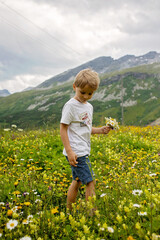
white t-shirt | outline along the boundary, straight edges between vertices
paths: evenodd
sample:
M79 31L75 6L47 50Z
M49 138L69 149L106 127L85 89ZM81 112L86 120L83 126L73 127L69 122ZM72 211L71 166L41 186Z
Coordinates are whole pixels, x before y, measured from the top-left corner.
M61 123L69 125L68 128L68 134L69 140L72 150L76 153L77 157L83 156L89 154L90 154L90 137L92 129L92 124L93 108L91 104L87 102L85 104L80 102L73 98L71 98L64 106L62 112ZM63 153L66 157L68 155L67 154L64 147Z

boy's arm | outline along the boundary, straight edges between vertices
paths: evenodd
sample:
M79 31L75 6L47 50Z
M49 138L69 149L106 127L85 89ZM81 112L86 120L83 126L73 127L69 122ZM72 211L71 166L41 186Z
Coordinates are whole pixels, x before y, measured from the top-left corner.
M92 127L91 135L92 134L108 134L111 129L109 126L104 126L99 128L95 127Z
M61 123L60 126L60 134L62 141L63 144L66 151L67 155L70 165L74 166L75 167L77 166L75 165L79 162L76 161L77 157L77 156L73 151L70 145L70 144L67 132L68 126L69 125L65 124Z

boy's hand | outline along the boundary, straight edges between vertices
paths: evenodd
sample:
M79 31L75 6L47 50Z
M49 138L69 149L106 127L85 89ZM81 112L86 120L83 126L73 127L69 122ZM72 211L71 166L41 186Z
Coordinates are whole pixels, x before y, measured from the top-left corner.
M108 134L112 128L108 126L105 126L101 127L102 134Z
M77 156L73 151L68 154L68 158L70 165L73 165L71 166L77 167L78 162L75 160L77 160Z
M92 132L90 133L95 134L108 134L109 132L112 128L109 126L103 126L99 128L93 127L92 128Z

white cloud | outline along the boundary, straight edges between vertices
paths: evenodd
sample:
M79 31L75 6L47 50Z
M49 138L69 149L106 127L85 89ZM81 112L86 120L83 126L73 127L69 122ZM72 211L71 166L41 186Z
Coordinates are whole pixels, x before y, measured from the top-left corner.
M0 85L2 89L6 89L6 85L7 87L7 89L9 89L11 93L18 92L23 90L29 87L34 87L38 85L47 79L48 79L53 76L51 75L46 76L40 75L31 75L27 74L29 75L20 75L16 76L12 79L9 79L4 82L3 81Z
M15 79L19 76L34 76L41 75L46 80L48 76L52 76L66 70L77 66L83 63L100 56L110 56L114 58L118 58L126 54L130 54L139 55L144 54L152 50L160 52L160 44L159 46L160 32L159 24L160 18L160 0L141 0L137 1L133 0L114 0L110 1L102 0L67 0L53 0L20 0L7 0L3 3L0 3L0 71L0 88L6 88L13 92L15 88ZM21 84L17 85L18 88L28 84L27 78L21 78ZM33 82L38 85L41 80L38 81Z

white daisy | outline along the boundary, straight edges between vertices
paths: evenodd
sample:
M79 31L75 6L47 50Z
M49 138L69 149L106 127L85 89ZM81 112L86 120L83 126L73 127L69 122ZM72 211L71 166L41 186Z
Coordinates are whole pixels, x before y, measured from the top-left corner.
M141 216L146 216L147 214L147 212L138 212L138 215Z
M27 219L29 220L29 219L33 218L33 215L28 215Z
M141 190L135 189L137 190L133 190L132 193L133 195L137 195L140 196L141 195L143 191Z
M107 227L107 230L111 233L115 232L113 231L115 230L111 227Z
M99 196L102 197L103 197L107 194L105 193L104 193Z
M138 204L133 204L133 207L139 208L142 207Z
M101 226L100 231L103 231L106 230L102 227Z
M11 230L15 228L18 224L18 221L16 220L9 220L9 221L6 225L7 228Z
M157 160L153 160L152 163L157 162Z
M152 239L155 240L159 240L160 239L160 235L156 235L154 232L152 235Z
M11 126L12 128L16 128L18 127L14 124L12 124Z
M31 237L27 236L20 238L20 240L31 240Z
M14 212L16 212L18 210L18 206L14 206L11 210Z
M152 173L148 175L150 176L153 177L151 176L156 176L158 174L154 173Z
M7 128L5 129L3 130L5 131L10 131L12 129Z
M18 127L18 131L21 132L24 130L19 128Z

